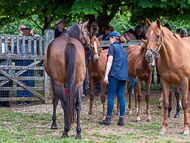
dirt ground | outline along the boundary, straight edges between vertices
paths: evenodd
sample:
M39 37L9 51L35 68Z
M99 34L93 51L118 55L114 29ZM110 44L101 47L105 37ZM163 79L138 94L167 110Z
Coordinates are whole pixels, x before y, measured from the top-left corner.
M147 118L146 113L146 104L143 92L143 100L141 106L141 123L136 124L136 117L134 103L134 96L132 97L133 105L132 104L133 110L133 114L129 116L128 113L128 94L125 95L126 104L125 127L120 127L116 125L118 121L118 117L116 113L116 103L113 111L112 126L101 126L97 123L102 119L102 106L100 98L96 97L94 101L93 110L92 116L90 121L85 121L89 108L90 101L89 100L89 95L82 99L81 123L81 125L83 132L83 137L86 141L91 140L98 142L104 141L109 138L109 135L115 135L116 141L118 137L118 142L126 142L122 140L129 140L129 142L137 142L135 141L142 142L186 142L190 141L190 135L183 135L182 133L184 126L184 118L183 111L180 111L180 116L178 119L174 118L176 107L176 102L174 92L174 90L172 95L173 99L173 109L171 113L171 117L168 120L169 124L167 128L167 135L160 135L158 134L162 126L164 110L157 108L158 100L160 97L161 93L160 89L155 91L151 91L150 102L150 110L152 121L152 123L146 123ZM32 106L23 105L18 107L15 102L11 102L11 108L13 112L20 112L26 114L42 114L46 113L51 114L53 113L53 108L52 104L44 104L41 102L32 102ZM58 122L59 130L52 132L56 137L60 137L61 133L59 132L63 131L64 122ZM62 115L57 117L59 120L63 120L63 110L59 101L57 108L57 115ZM76 135L76 129L75 131L76 124L74 124L72 129L69 134L72 135ZM188 118L190 118L190 108L188 108ZM50 129L51 122L45 126ZM190 98L188 98L188 103L190 100Z

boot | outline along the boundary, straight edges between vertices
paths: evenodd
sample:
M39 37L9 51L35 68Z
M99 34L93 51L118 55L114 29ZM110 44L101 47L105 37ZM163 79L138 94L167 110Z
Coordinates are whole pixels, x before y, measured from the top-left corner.
M102 121L99 121L99 124L104 125L110 125L111 123L111 117L106 117L106 119Z
M124 126L125 125L124 120L124 119L125 118L121 117L119 119L119 123L118 121L117 125L122 126Z

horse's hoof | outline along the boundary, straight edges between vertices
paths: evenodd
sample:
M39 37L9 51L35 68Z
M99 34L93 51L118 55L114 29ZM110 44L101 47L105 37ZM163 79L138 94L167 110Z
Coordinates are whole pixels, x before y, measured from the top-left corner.
M53 125L52 123L51 128L52 129L58 129L58 126L57 125Z
M64 132L61 137L62 138L68 138L69 137L68 133L66 133Z
M175 114L174 118L179 118L179 115Z
M164 135L166 135L166 132L162 130L160 130L159 134Z
M140 123L142 121L140 120L136 120L136 123Z
M190 134L190 131L189 130L185 130L184 129L183 134Z
M85 118L85 121L89 121L91 119Z
M152 122L152 120L151 119L147 119L147 122Z
M161 109L161 106L158 105L158 108Z
M129 111L129 115L132 115L132 111Z
M80 134L78 135L76 135L76 139L77 139L81 140L82 138Z

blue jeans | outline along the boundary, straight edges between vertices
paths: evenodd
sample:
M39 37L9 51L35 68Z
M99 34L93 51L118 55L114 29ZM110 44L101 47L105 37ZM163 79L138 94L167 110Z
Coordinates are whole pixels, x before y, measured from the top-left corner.
M136 79L135 78L131 77L131 82L132 88L133 90L135 85Z
M116 78L112 77L108 77L109 84L107 85L108 95L107 110L107 117L111 117L113 108L114 106L114 101L115 93L117 93L120 106L120 117L124 117L125 113L125 100L124 96L125 86L126 81L117 80Z
M157 59L156 61L156 66L157 78L157 84L160 84L160 77L157 66ZM152 79L151 84L154 84L154 69L153 67L152 75Z
M16 60L15 62L15 66L27 66L33 62L33 60ZM27 97L31 97L31 95L32 93L26 90L17 90L17 96L15 97L24 97L22 96ZM20 80L20 81L30 87L34 87L35 86L34 84L34 80ZM34 70L27 70L27 71L20 75L21 76L34 76ZM21 87L21 86L17 84L17 87ZM17 72L21 70L19 70L14 71Z

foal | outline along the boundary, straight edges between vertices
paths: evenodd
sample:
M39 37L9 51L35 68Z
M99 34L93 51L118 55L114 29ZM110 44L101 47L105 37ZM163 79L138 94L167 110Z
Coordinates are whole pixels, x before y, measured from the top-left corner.
M108 49L102 51L102 47L101 49L99 41L101 39L103 35L97 38L95 36L93 37L92 38L90 42L91 50L91 58L88 69L90 77L90 85L91 89L90 94L90 105L88 114L86 118L86 120L89 120L92 113L92 109L94 97L94 93L96 86L96 82L99 81L101 86L101 101L103 105L103 115L104 119L106 118L105 107L105 91L106 85L103 80L104 78L105 73L105 69L107 58Z
M144 44L143 42L141 46L132 45L130 46L125 50L127 51L128 67L128 71L129 79L127 87L129 95L129 106L128 104L129 110L129 114L132 114L131 95L131 90L132 90L131 86L130 77L136 78L136 81L134 89L135 99L135 104L137 115L137 119L136 121L137 123L141 121L140 117L141 113L140 106L142 99L141 89L141 85L142 81L145 81L146 85L146 90L145 97L147 105L147 112L146 110L147 118L147 122L151 122L152 121L150 115L149 107L149 103L150 93L149 94L150 89L150 85L152 70L154 69L150 68L155 65L154 61L151 63L151 67L150 65L146 60L145 58L145 54L147 49L145 42Z

